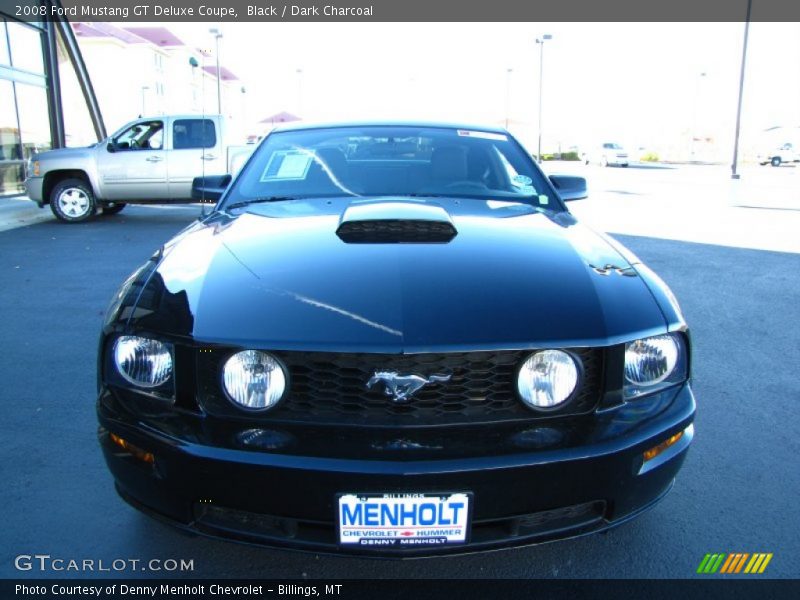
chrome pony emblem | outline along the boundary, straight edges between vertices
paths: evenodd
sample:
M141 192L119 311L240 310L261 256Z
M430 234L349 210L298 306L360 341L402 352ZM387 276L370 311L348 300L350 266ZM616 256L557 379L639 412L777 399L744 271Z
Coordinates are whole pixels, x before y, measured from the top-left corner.
M446 382L450 380L452 376L451 374L434 374L427 378L415 374L405 375L401 375L396 372L382 371L376 371L366 384L366 388L370 389L376 384L380 382L384 383L384 394L393 398L394 403L404 403L408 402L413 394L426 385L430 383L439 382Z

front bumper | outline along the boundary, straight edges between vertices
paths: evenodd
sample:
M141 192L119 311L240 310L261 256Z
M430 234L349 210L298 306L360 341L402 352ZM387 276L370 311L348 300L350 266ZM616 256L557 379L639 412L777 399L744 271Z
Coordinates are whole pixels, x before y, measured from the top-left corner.
M26 193L29 198L38 204L40 208L44 205L43 192L43 187L44 177L27 177L25 180Z
M103 389L99 399L100 443L120 495L137 508L189 531L245 542L311 551L386 556L412 556L475 551L537 543L600 531L629 520L656 503L670 489L692 439L695 404L689 384L685 384L613 410L590 416L578 424L574 418L549 420L540 425L522 424L457 430L452 434L404 430L390 435L402 435L404 443L388 451L382 441L388 433L347 432L330 439L326 452L319 449L320 432L277 426L268 430L270 442L255 449L244 449L241 439L253 439L246 423L217 430L209 423L190 424L191 418L146 419L132 415L111 389ZM337 544L335 521L337 496L341 493L427 493L465 491L473 496L471 536L465 545L400 549L345 548ZM154 465L144 463L110 441L110 432L155 455ZM643 452L677 432L685 432L679 442L651 461L643 462Z

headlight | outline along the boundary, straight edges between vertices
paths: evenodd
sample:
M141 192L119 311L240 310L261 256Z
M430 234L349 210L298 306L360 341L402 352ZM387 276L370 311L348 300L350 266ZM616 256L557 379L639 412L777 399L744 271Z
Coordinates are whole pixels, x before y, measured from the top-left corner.
M682 338L679 334L664 334L626 343L624 372L625 380L625 397L630 398L661 389L685 379L687 370L686 365L686 355Z
M578 366L572 356L564 351L556 350L544 350L532 354L523 364L519 372L517 385L520 396L525 404L534 409L544 410L557 408L569 398L577 387L579 376Z
M173 362L170 346L157 340L135 336L122 336L116 340L114 348L114 359L117 369L124 379L137 386L147 388L153 388L161 386L169 380L173 371Z
M636 385L645 386L654 385L661 382L671 374L677 364L678 354L678 347L673 337L668 335L662 335L627 343L625 353L625 377L627 381Z
M267 410L276 405L282 398L286 388L286 374L280 362L271 355L261 351L247 350L233 355L225 363L223 369L223 381L225 390L230 398L240 407L251 410Z

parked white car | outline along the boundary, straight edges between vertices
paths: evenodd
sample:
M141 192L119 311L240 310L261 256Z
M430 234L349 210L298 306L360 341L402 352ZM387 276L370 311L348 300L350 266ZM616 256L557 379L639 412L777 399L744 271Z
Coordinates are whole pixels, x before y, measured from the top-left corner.
M796 162L800 162L800 146L787 142L773 149L760 152L757 158L759 164L763 165L770 164L774 167L777 167L784 163Z
M604 142L581 154L585 164L595 163L605 167L613 165L624 167L628 167L629 163L628 153L623 146L615 142Z

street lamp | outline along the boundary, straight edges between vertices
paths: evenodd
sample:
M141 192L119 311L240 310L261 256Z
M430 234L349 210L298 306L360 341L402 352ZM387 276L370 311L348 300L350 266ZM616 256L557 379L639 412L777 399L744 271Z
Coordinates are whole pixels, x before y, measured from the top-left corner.
M752 0L748 0L743 45L739 87L736 124L735 133L733 158L731 167L732 173L732 179L737 180L741 177L737 172L738 160L738 152L740 128L742 102L748 40L749 28L751 14Z
M544 34L541 38L537 38L536 42L540 47L539 96L539 112L538 119L539 123L538 127L539 131L538 136L538 145L537 158L539 163L542 163L541 145L542 141L542 102L543 90L542 92L543 84L543 54L545 41L552 40L552 35L548 34Z
M142 116L146 116L146 91L150 90L149 86L146 86L146 85L141 87L142 99Z
M511 77L514 69L508 68L507 71L506 83L505 114L505 128L508 129L509 125L510 97L511 89Z
M196 70L199 65L199 61L194 56L190 56L189 60L188 62L191 68L191 86L192 108L196 110L197 104L197 93L196 74Z
M245 86L241 86L240 90L241 94L241 118L242 122L247 123L246 112L246 103L245 96L247 91Z
M216 48L215 55L216 53L216 70L217 86L218 108L218 114L222 115L221 100L221 76L220 71L219 48L219 41L223 36L222 32L217 28L210 28L209 31L215 38Z
M700 72L695 84L695 89L692 125L690 135L690 160L695 161L695 139L697 130L698 112L698 108L700 92L700 84L702 79L706 77L706 72Z
M298 77L297 81L298 109L299 116L303 117L302 116L303 111L302 100L302 89L303 69L297 67L296 72Z

